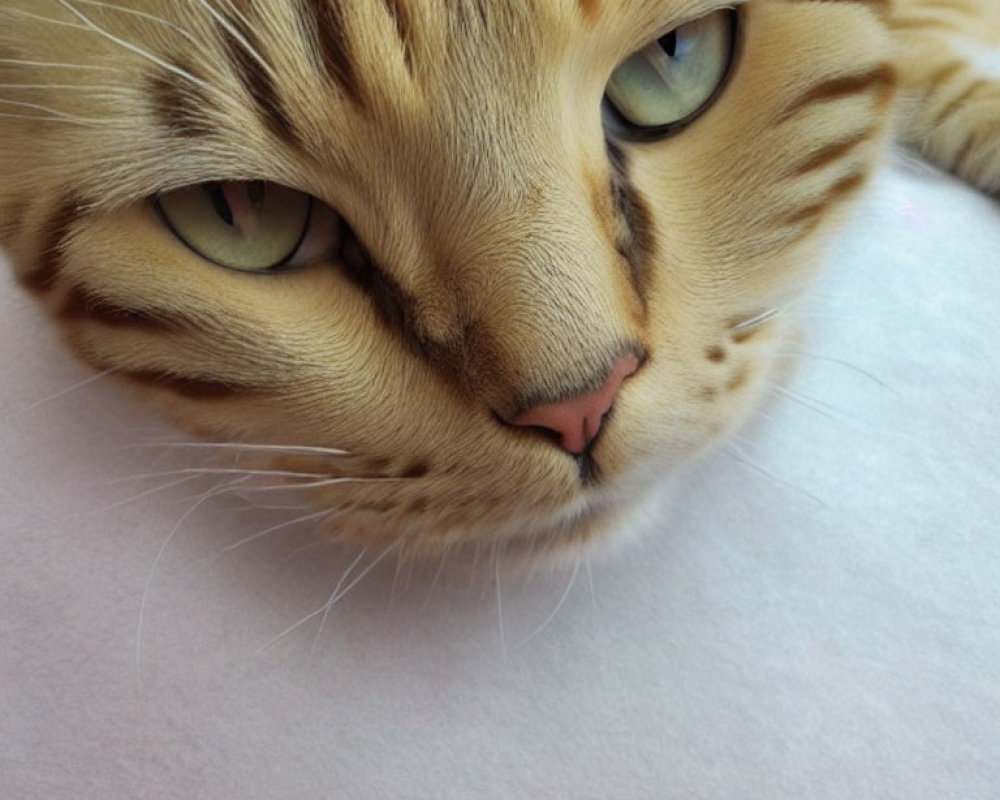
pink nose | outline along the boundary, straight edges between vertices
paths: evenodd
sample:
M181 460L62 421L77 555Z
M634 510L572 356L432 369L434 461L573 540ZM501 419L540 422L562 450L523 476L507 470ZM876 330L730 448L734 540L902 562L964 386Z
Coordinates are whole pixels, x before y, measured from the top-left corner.
M624 353L616 359L607 378L600 388L562 402L534 406L511 420L512 425L544 428L559 434L561 447L573 455L582 453L597 435L605 415L610 409L623 382L638 369L639 361L633 353Z

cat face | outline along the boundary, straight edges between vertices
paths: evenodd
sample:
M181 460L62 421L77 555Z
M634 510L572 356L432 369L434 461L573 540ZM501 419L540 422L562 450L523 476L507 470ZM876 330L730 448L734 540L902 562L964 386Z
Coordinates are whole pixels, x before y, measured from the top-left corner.
M547 548L598 534L655 479L739 425L760 401L788 349L793 326L787 308L813 272L823 234L867 176L882 147L893 79L877 17L862 1L751 0L726 10L710 0L183 0L7 0L0 16L0 240L14 257L20 279L52 312L77 354L141 390L184 426L214 440L280 445L260 466L302 472L334 535L432 550L462 542L520 542Z

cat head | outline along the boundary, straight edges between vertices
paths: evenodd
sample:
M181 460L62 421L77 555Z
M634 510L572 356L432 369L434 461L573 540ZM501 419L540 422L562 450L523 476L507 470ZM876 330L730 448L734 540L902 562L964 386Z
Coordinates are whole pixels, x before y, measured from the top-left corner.
M268 469L302 472L334 535L432 550L458 543L520 542L543 548L591 538L666 471L692 457L744 421L764 395L787 353L794 325L788 310L816 268L823 237L870 172L884 144L893 77L874 2L761 0L726 5L710 0L128 0L6 0L0 16L0 240L11 253L21 282L47 306L78 355L141 390L185 427L213 440L278 446L259 463Z

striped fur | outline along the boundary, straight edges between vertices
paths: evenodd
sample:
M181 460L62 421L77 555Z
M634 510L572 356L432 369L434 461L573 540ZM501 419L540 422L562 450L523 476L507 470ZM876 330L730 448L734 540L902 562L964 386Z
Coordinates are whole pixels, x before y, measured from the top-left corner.
M0 9L0 242L12 254L20 283L47 307L77 354L156 401L181 424L206 437L294 448L264 465L328 476L313 489L315 502L332 511L332 535L403 543L414 553L462 543L523 542L540 549L601 534L657 476L724 436L751 413L777 372L795 321L788 309L815 270L825 237L881 159L894 125L903 141L990 192L1000 191L1000 71L989 73L1000 41L1000 5L990 0L750 0L739 4L739 43L734 71L712 107L685 131L659 142L626 142L606 137L599 110L604 86L616 64L667 30L719 7L712 0L5 0ZM307 192L343 215L346 234L334 255L299 271L256 276L219 268L194 255L166 230L149 199L172 188L218 180L268 180ZM623 346L642 356L642 369L627 381L592 453L575 461L535 432L501 424L529 405L568 397L597 385ZM308 448L347 451L335 459Z

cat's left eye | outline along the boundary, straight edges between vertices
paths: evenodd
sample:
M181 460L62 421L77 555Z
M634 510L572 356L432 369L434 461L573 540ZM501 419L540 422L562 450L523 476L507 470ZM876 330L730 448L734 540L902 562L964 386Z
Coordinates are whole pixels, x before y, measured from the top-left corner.
M606 100L614 111L618 123L616 132L647 139L668 135L695 118L713 101L728 75L735 47L736 11L725 9L710 14L672 30L625 60L613 73L605 89Z
M331 251L339 238L341 229L340 219L332 209L305 193L266 181L221 181L194 185L158 195L153 202L165 224L190 249L207 260L232 269L251 272L277 271L301 266Z

